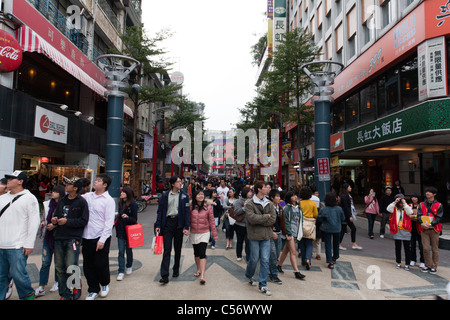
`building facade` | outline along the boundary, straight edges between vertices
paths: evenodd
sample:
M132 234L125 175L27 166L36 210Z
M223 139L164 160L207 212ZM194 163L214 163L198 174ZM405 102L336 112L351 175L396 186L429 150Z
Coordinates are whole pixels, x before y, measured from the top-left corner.
M450 85L449 77L450 46L450 7L448 1L442 0L413 1L409 0L366 0L362 1L346 0L289 0L288 5L289 10L288 21L290 29L301 27L311 31L318 47L322 49L321 59L341 62L345 67L335 80L331 116L332 144L332 184L338 186L342 179L351 179L355 185L355 193L362 196L372 187L379 194L388 186L393 186L396 180L400 181L406 196L418 191L422 196L427 185L438 188L438 199L444 204L446 218L450 216ZM333 142L340 141L340 148L333 150ZM305 145L313 158L313 145Z

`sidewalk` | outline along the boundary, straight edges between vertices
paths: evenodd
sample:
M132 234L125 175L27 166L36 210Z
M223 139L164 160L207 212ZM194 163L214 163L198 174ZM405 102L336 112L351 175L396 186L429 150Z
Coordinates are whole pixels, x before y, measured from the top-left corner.
M445 250L450 250L450 222L442 223L442 234L440 237L439 248ZM362 204L356 204L355 207L357 214L357 218L362 218L356 220L358 221L354 224L358 227L363 229L368 230L367 218L363 212L366 207ZM380 222L378 218L375 223L374 231L379 230ZM389 226L387 223L386 228L386 236L391 236L389 232ZM364 223L361 223L361 220L364 220Z
M144 232L145 246L133 249L134 256L133 273L125 276L124 281L117 281L117 241L113 232L110 254L110 270L111 274L110 293L106 298L98 298L99 301L110 300L143 300L174 301L174 305L194 300L200 303L214 300L227 301L249 300L266 302L280 300L433 300L436 294L447 298L446 286L450 279L450 251L440 249L440 257L437 275L421 272L417 266L408 271L395 268L394 242L388 231L385 239L369 239L367 235L367 219L359 215L356 220L357 232L357 242L364 250L352 250L350 235L345 235L342 245L349 250L340 251L340 257L333 270L328 269L325 259L325 247L322 242L322 260L313 259L311 270L305 270L297 259L301 272L306 275L305 281L296 280L288 258L283 265L284 274L278 274L284 284L280 285L268 282L272 296L267 296L259 292L256 286L250 286L244 274L246 266L245 259L236 262L236 250L225 250L225 234L220 230L215 250L207 249L207 260L206 285L202 286L193 274L196 270L192 247L187 238L183 245L179 278L169 277L170 283L161 286L159 273L162 255L153 255L151 248L153 233L153 226L156 216L156 206L149 206L139 217L139 222L143 224ZM42 248L38 239L35 251L28 259L27 269L34 288L38 287ZM52 265L46 295L36 299L41 300L59 300L59 294L49 292L54 280L54 265ZM82 300L87 296L87 284L82 272ZM15 288L11 300L18 300ZM80 266L82 271L83 258L80 254ZM376 222L375 232L379 231L379 222ZM254 277L258 279L258 270ZM237 244L234 239L233 248Z

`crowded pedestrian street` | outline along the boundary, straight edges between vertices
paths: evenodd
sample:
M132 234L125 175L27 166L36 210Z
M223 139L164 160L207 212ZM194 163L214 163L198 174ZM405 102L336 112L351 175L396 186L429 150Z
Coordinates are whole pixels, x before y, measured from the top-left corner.
M181 269L179 278L170 278L170 282L166 285L159 284L160 274L161 255L154 255L152 249L153 227L156 217L157 205L150 205L139 216L139 221L143 224L145 245L134 250L133 274L125 275L124 281L116 281L117 271L117 245L111 245L110 259L111 279L111 289L107 297L98 299L111 300L176 300L178 306L183 301L194 300L198 301L209 300L227 301L242 300L264 301L281 300L435 300L437 294L446 300L447 296L446 286L450 280L450 250L439 249L440 263L437 275L422 273L418 267L411 267L410 271L395 268L394 241L389 234L383 240L378 237L370 240L367 236L367 218L360 216L357 220L357 241L364 249L360 251L352 250L350 241L343 241L347 250L342 252L334 270L328 269L325 261L325 252L321 253L322 260L313 259L310 271L306 271L304 267L299 267L306 276L304 281L294 279L292 267L286 262L283 268L286 272L278 277L284 282L280 285L268 282L272 296L266 297L249 284L244 274L246 265L245 260L236 261L235 249L225 249L225 233L220 230L215 249L208 248L207 284L203 287L199 283L199 279L194 276L195 265L192 247L186 238L183 244ZM28 259L27 269L34 287L38 287L42 242L37 239L35 251ZM36 299L40 300L59 300L58 292L47 291L46 295ZM51 267L49 279L54 280L54 268ZM18 299L15 289L11 300ZM85 290L80 299L86 298ZM86 281L82 276L82 282L86 287ZM80 267L84 262L80 258ZM48 288L53 284L50 280Z
M341 308L307 305L315 318L330 310L333 319L355 301L411 301L411 313L419 301L450 300L450 0L333 1L329 0L231 0L227 1L183 0L0 0L0 305L13 305L27 299L43 305L49 301L84 300L113 303L142 301L155 315L209 317L264 315L294 317L283 308L301 301L350 302ZM392 309L373 309L375 317ZM416 317L396 306L401 316Z

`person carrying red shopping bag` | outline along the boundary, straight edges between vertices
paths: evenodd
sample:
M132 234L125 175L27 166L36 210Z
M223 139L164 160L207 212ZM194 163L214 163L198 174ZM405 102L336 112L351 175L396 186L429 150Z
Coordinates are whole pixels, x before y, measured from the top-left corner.
M169 271L171 251L173 242L175 254L175 259L173 269L173 277L179 277L179 272L180 262L183 239L183 235L189 235L190 219L190 213L189 198L188 194L181 190L181 179L177 176L172 176L169 181L171 189L163 193L159 201L155 231L163 236L163 256L160 271L161 276L160 283L166 285L169 281Z

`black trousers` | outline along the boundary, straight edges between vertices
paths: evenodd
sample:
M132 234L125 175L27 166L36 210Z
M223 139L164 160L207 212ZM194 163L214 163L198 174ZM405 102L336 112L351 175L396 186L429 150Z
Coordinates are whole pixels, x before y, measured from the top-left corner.
M183 240L183 229L178 227L178 217L174 218L167 217L166 224L162 235L163 237L163 255L160 272L161 277L169 277L169 272L170 262L172 247L172 242L174 248L175 254L175 258L173 268L173 272L179 272L181 253L182 246Z
M399 265L401 262L401 255L402 243L403 245L403 246L405 254L405 265L409 265L411 260L411 256L410 241L408 240L395 240L395 247L396 261Z
M102 250L96 251L98 239L83 239L82 243L83 265L83 269L88 285L88 291L89 293L93 292L98 293L100 292L100 286L107 286L110 282L109 254L111 240L110 236L105 242Z

